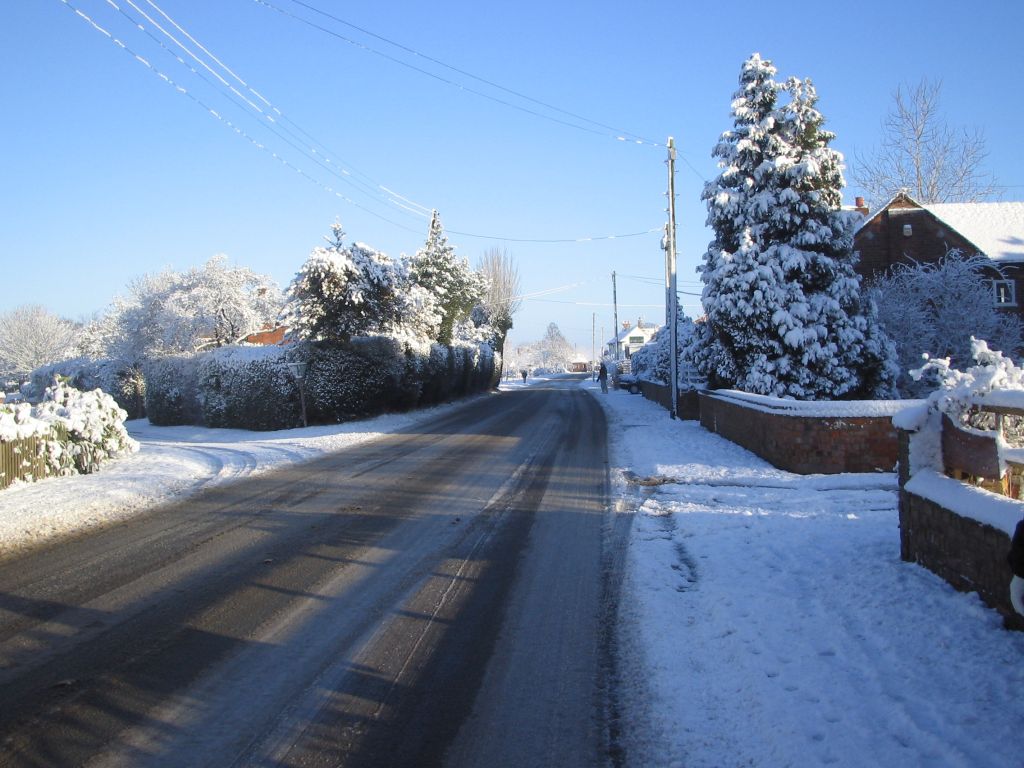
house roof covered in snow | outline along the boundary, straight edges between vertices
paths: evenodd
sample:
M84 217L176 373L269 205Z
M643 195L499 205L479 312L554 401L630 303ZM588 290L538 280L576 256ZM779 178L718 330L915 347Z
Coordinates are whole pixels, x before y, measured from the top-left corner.
M957 203L927 204L922 207L947 224L976 246L982 254L995 261L1024 261L1024 202L984 202L980 203Z
M624 327L618 334L607 341L606 344L613 345L617 342L625 343L631 335L640 335L644 336L648 339L652 337L661 326L651 323L645 323L641 320L638 325L634 326Z
M927 211L974 245L980 253L995 261L1024 262L1024 202L989 202L921 204L902 191L859 223L857 230L865 228L869 223L899 200Z

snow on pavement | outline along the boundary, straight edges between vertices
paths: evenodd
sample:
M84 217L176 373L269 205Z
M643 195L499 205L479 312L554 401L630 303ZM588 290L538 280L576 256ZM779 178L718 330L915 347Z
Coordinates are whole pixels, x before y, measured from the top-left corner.
M605 406L609 419L614 487L623 507L636 510L627 559L620 623L625 744L632 766L749 766L1022 766L1020 731L1024 713L1024 635L1003 631L1000 617L973 594L960 594L924 568L900 561L896 484L893 474L802 477L784 472L691 422L672 421L661 407L619 390L605 396L588 384Z

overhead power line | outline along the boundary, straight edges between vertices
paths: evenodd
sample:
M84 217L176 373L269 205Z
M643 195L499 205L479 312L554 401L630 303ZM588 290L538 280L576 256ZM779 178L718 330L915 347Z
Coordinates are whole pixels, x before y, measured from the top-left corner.
M291 0L296 4L312 12L386 43L414 56L529 102L571 118L578 122L572 122L509 101L442 76L346 36L334 30L316 23L266 0L253 0L258 4L353 46L457 89L548 121L593 134L605 136L622 142L662 149L664 144L602 123L527 95L454 66L359 26L299 0Z
M627 141L658 148L664 148L663 144L634 133L592 119L541 100L455 66L327 12L301 0L291 0L294 4L397 48L409 54L496 89L537 105L610 132L618 141ZM261 4L273 8L267 0L255 0Z
M375 181L366 174L356 171L366 182L353 178L353 173L332 162L326 148L300 127L292 122L275 106L191 35L151 0L145 0L153 9L256 99L266 105L264 110L242 93L200 57L131 0L124 1L221 83L220 88L149 31L144 25L111 0L106 3L194 75L224 94L223 87L232 95L226 97L239 107L238 100L262 117L259 124L321 168L367 194L378 203L382 202L374 197L379 191L385 194L384 202L418 216L424 216L428 208ZM382 221L405 231L422 234L421 229L408 226L373 211L316 178L250 135L243 129L172 78L68 0L59 0L65 7L163 81L248 142L287 168L342 201ZM450 234L497 241L548 244L578 243L636 237L662 231L660 227L643 231L620 234L567 238L527 238L491 235L447 229ZM285 132L298 142L298 137L281 124L287 121L325 152L303 147L281 133ZM253 116L243 107L245 114Z
M58 0L66 7L86 23L179 93L187 98L253 146L268 155L287 168L341 200L395 227L417 233L421 231L394 221L362 205L334 189L326 185L248 134L241 128L156 67L152 63L106 29L68 0Z
M262 119L259 124L332 175L372 198L383 198L383 202L423 218L429 217L430 209L392 192L345 161L333 162L330 150L295 123L265 97L251 86L172 18L152 0L145 1L170 24L256 99L266 105L267 111L244 95L194 51L182 42L131 0L124 0L150 24L231 92L228 100L241 100L244 105L258 114ZM106 0L108 4L192 73L216 89L216 85L182 58L148 30L144 25L110 0ZM289 124L303 135L305 140L289 129Z

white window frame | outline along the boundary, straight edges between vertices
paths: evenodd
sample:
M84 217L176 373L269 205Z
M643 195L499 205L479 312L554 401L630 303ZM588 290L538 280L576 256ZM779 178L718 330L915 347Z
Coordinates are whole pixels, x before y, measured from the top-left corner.
M996 307L1017 307L1016 290L1015 280L1000 279L1002 280L992 280L993 302ZM1005 287L1007 290L1008 301L1000 301L1000 287Z

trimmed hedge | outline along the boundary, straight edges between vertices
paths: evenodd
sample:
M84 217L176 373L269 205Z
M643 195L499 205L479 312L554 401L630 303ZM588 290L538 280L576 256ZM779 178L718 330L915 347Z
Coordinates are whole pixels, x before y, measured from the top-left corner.
M202 411L198 388L198 375L199 357L195 355L177 355L150 361L143 367L146 384L145 408L150 421L153 425L166 426L201 423Z
M198 376L203 423L210 427L268 430L284 429L302 425L298 384L287 368L288 359L284 349L277 347L224 347L209 353L198 365Z
M256 430L271 430L295 427L301 423L301 405L298 384L286 365L291 360L308 362L304 383L309 423L335 423L428 405L491 388L496 382L497 369L494 352L486 345L438 345L413 347L391 337L358 337L345 344L310 343L273 347L234 346L192 356L167 357L145 366L146 402L152 423L162 425L190 424Z

